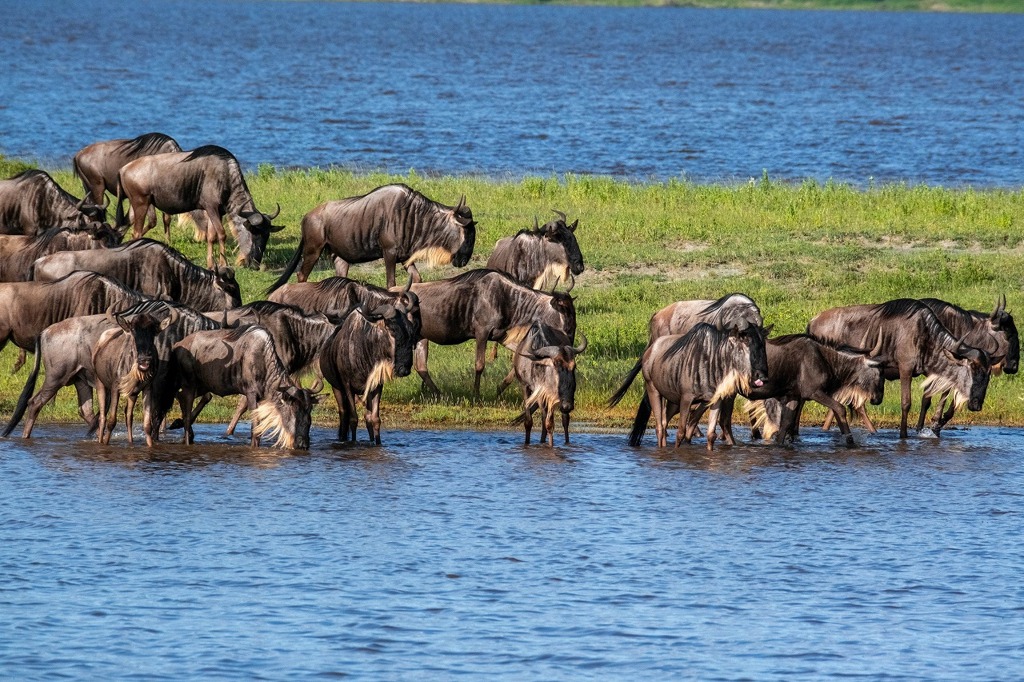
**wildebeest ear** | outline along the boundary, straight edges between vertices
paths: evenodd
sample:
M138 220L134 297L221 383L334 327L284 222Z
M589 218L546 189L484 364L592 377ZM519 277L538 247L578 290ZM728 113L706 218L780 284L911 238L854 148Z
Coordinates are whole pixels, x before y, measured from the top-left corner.
M774 323L770 325L767 325L769 326L763 328L763 330L765 338L768 338L774 328Z
M132 326L128 320L120 314L114 316L114 320L121 329L125 331L125 333L131 334L132 330Z
M575 232L575 231L578 226L578 224L579 220L577 218L572 224L567 226L568 228L571 232Z
M215 272L219 278L229 281L235 281L235 273L234 269L228 266L216 266Z

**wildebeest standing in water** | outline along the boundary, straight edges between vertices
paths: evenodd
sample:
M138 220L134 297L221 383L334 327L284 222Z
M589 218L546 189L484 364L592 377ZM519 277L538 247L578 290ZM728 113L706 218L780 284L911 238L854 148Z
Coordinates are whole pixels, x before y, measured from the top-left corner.
M629 439L630 445L639 446L649 419L653 413L659 447L666 447L668 424L677 412L680 416L676 445L691 439L695 425L690 423L691 408L711 407L707 429L707 449L712 450L723 402L741 392L747 392L756 383L762 383L767 377L767 364L762 353L758 353L755 339L760 338L761 328L733 326L724 331L701 322L684 335L661 336L644 351L641 361L646 393L640 403ZM611 400L615 405L625 394L636 375L631 372Z
M540 322L563 332L571 339L575 338L576 320L574 302L571 296L562 292L544 293L516 283L506 273L481 268L444 280L414 284L411 290L418 295L422 324L421 333L422 339L417 348L415 366L427 389L436 394L440 392L427 370L428 342L444 345L458 344L471 340L476 341L474 396L479 398L481 377L485 366L486 344L490 341L497 342L514 351L534 322Z
M58 185L47 172L32 168L5 180L0 180L0 234L33 236L42 231L56 227L86 227L90 222L103 223L107 206L93 204L84 199L79 200Z
M38 281L52 281L78 270L92 271L117 280L145 295L177 302L200 311L223 310L241 305L241 294L233 269L226 267L216 267L209 271L194 264L174 248L149 239L139 239L122 246L101 252L93 251L64 252L50 255L36 261L33 267L33 278Z
M388 288L396 285L396 264L401 263L416 282L422 281L415 263L424 261L431 265L452 264L457 267L465 266L472 255L475 241L475 222L463 196L455 207L436 202L403 184L381 186L365 195L322 203L302 218L300 241L294 256L280 277L267 292L272 292L285 283L298 266L297 280L304 283L323 251L327 250L333 257L337 276L347 276L349 264L367 262L384 259Z
M536 218L533 230L522 230L514 236L501 239L496 244L485 267L505 272L519 283L537 289L549 290L557 286L559 282L569 282L572 277L584 272L584 261L575 234L579 220L567 225L565 213L555 211L560 217L539 228Z
M276 436L276 446L288 449L308 449L312 409L319 399L310 390L297 387L288 375L277 354L271 335L261 327L253 325L234 329L197 332L182 339L173 348L174 358L180 373L181 386L179 396L185 431L184 443L189 444L195 442L192 427L193 404L197 395L245 395L249 405L254 405L250 445L257 448L263 435Z
M213 242L219 242L219 265L226 266L224 243L225 235L222 219L225 215L242 224L236 232L239 248L238 263L258 268L262 261L270 233L284 229L271 223L280 214L280 205L272 216L257 210L237 160L227 149L209 144L189 152L165 153L142 157L125 165L119 171L116 224L119 229L126 229L127 224L123 210L123 201L127 197L134 213L133 236L138 238L155 225L155 214L149 219L150 206L172 214L203 210L212 229L207 229L207 267L213 269Z
M554 434L554 414L560 412L565 441L569 445L569 429L570 415L574 407L576 384L576 358L585 351L588 342L582 332L580 346L573 346L572 340L562 332L542 324L534 324L514 355L513 371L521 386L524 399L523 413L514 422L523 421L525 433L525 444L529 446L533 422L533 414L539 407L541 411L541 444L547 442L553 446Z
M120 242L120 235L105 225L94 223L84 228L52 228L34 236L16 235L0 235L0 282L26 281L31 279L33 262L38 258L58 252L113 248Z
M338 440L355 440L358 426L356 404L362 401L365 411L364 418L370 442L380 446L380 401L384 384L394 376L405 377L411 372L414 348L419 339L418 332L409 322L407 305L418 305L413 294L394 305L384 304L369 313L360 308L348 315L331 337L320 357L320 369L323 376L332 386L339 413Z
M923 386L925 394L933 395L948 390L953 392L957 405L966 402L969 410L978 412L982 407L990 375L990 361L986 352L966 345L953 336L926 305L914 299L899 299L880 304L856 305L830 309L818 314L809 322L807 330L810 335L830 345L844 345L860 348L870 347L878 339L878 352L887 359L884 370L886 380L899 380L901 385L901 413L900 438L907 438L908 415L911 405L911 382L913 377L923 375L927 378Z

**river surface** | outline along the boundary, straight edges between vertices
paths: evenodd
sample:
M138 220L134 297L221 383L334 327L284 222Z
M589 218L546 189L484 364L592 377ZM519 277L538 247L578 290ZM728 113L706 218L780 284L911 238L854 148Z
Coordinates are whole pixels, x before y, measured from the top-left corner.
M795 449L743 445L708 455L697 445L676 452L624 447L625 434L577 434L569 447L521 447L519 433L404 431L385 427L383 448L333 446L330 430L315 429L310 453L284 453L221 437L222 426L199 426L196 446L128 447L120 431L109 448L82 442L79 426L39 427L32 442L11 439L0 442L0 669L6 679L284 679L336 677L367 679L633 679L771 680L859 678L902 680L1017 680L1024 674L1024 468L1019 430L1003 428L952 429L939 441L857 433L862 447L849 451L811 428Z
M859 185L892 180L955 186L1021 187L1024 177L1024 15L971 15L955 14L352 3L35 0L5 3L0 34L0 154L67 166L74 152L92 142L158 130L172 135L186 148L215 143L231 149L245 165L320 166L519 177L525 174L592 173L632 179L684 177L697 181L744 181L751 177L834 179Z

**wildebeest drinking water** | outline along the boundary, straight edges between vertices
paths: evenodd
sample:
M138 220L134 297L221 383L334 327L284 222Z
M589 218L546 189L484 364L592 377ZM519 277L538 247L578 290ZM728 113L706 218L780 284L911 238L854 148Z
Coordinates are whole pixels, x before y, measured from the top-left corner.
M456 206L448 206L429 199L419 192L403 184L381 186L365 195L323 203L305 215L302 220L300 241L294 256L280 277L267 292L271 292L285 283L298 266L297 280L304 283L323 251L327 250L333 256L337 276L346 276L350 264L374 261L383 258L386 272L387 287L396 285L396 265L401 263L416 282L421 281L416 265L420 261L433 265L452 264L457 267L466 266L473 252L476 231L472 213L463 196Z
M0 235L0 282L26 281L31 279L33 262L39 258L57 252L112 248L120 243L120 235L105 225L92 222L89 226L82 228L52 228L34 236L16 235Z
M213 242L219 242L219 265L226 266L224 243L225 235L222 219L225 215L242 224L236 235L239 246L238 263L258 267L262 261L270 233L284 229L271 223L280 214L280 205L272 216L257 210L237 160L229 151L219 146L207 145L192 151L149 155L130 162L119 170L116 222L118 229L127 229L122 201L127 198L134 213L133 236L138 238L155 225L155 213L149 221L150 206L172 214L203 210L208 218L207 241L207 267L213 269Z
M0 234L25 235L32 236L42 231L56 227L83 227L92 222L103 223L106 207L91 203L84 199L79 200L58 185L47 172L32 168L6 180L0 180Z
M539 227L536 218L533 230L522 230L512 237L503 238L497 242L485 267L505 272L519 283L537 289L548 290L584 272L584 261L575 233L579 220L567 225L566 214L556 210L559 218Z

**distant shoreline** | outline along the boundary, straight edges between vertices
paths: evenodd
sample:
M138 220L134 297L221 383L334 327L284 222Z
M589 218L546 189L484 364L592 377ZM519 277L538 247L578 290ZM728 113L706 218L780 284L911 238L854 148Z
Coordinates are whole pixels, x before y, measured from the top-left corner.
M1019 0L395 0L399 2L420 3L542 5L571 6L635 7L663 7L717 9L755 9L919 12L990 14L988 13L1024 14L1024 3ZM357 0L338 0L343 1L361 1Z

